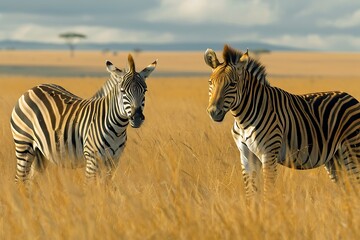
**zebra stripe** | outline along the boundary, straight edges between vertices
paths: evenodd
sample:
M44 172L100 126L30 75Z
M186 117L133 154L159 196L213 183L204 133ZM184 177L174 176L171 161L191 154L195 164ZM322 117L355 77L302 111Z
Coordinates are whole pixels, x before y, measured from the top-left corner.
M208 114L215 121L222 121L229 110L235 119L232 131L233 137L240 151L246 194L250 198L258 189L256 179L261 166L264 179L264 193L269 192L276 178L276 167L277 163L296 169L311 169L324 165L334 183L339 179L335 166L344 167L354 181L360 183L360 171L358 166L360 157L360 103L353 97L346 93L338 91L295 95L278 88L270 86L266 76L265 67L255 60L250 58L247 52L243 54L225 45L223 52L224 63L219 62L214 51L209 48L204 54L205 61L213 70L210 78Z
M112 66L110 72L114 71L117 74L111 74L110 77L105 83L93 96L93 98L100 98L106 96L114 87L118 82L118 76L121 76L125 74L125 70L123 68L122 70L114 66Z
M130 68L126 71L121 71L110 62L105 62L111 77L94 96L88 99L83 99L71 93L60 86L52 84L43 84L32 88L21 96L13 109L10 121L14 140L17 160L16 182L24 182L30 178L34 169L44 170L48 161L66 167L79 167L86 166L86 175L89 180L101 174L101 165L105 166L106 176L110 176L113 169L117 165L127 139L126 131L128 123L135 128L140 127L144 119L143 111L145 100L146 85L145 80L156 67L156 61L151 64L139 73L135 71L134 59L129 54L128 59Z

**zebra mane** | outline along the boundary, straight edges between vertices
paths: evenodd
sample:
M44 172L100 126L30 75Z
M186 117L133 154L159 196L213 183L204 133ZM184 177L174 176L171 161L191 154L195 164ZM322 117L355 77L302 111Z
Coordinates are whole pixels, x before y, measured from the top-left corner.
M119 76L119 78L116 77L111 74L110 73L110 77L101 87L92 97L93 98L100 98L104 97L109 94L114 87L122 81L123 75ZM122 69L122 73L125 74L125 69Z
M246 72L247 70L251 75L251 76L262 84L268 86L270 86L270 84L267 79L267 75L265 66L263 65L258 61L257 60L250 57L248 63L245 68L246 68Z
M125 74L132 74L136 73L134 69L135 69L135 65L133 61L134 60L129 60L133 62L129 64L131 65L130 66L128 70L125 69L121 69L121 75L120 75L116 77L114 75L110 74L110 77L103 85L92 97L93 98L99 98L104 97L116 86L121 83L122 85L127 84L127 85L131 82L126 83L124 80L123 82ZM145 88L147 87L145 82L138 82Z
M254 79L258 80L261 84L267 85L269 86L270 85L267 79L266 69L265 68L261 63L249 56L248 57L248 61L246 65L245 66L246 71L248 71ZM224 46L223 54L223 58L225 62L225 64L231 64L236 65L241 64L242 58L245 54L247 55L247 53L244 53L233 48L228 45Z
M110 77L103 85L93 96L92 98L100 98L105 96L120 82L116 78L111 75Z
M134 60L131 54L129 54L128 57L129 68L127 70L125 69L120 69L113 65L110 61L106 60L107 71L110 72L110 77L104 84L92 97L93 98L101 98L107 96L114 88L116 86L119 84L124 84L124 76L126 75L130 75L129 79L130 78L134 78L133 77L135 73L136 75L135 64ZM145 83L145 87L146 89L146 85Z

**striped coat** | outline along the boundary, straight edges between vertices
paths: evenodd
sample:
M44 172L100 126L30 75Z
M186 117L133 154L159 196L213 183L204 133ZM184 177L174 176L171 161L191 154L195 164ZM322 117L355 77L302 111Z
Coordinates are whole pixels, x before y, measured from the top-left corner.
M29 180L33 169L43 170L48 162L67 167L79 167L86 166L86 176L90 179L99 175L101 168L105 170L105 175L111 175L112 170L118 163L119 158L125 146L127 136L126 132L129 121L132 127L139 127L144 119L143 111L145 100L146 85L145 80L155 68L157 62L153 63L139 73L135 71L135 62L130 54L128 58L130 69L124 72L114 66L111 62L107 61L106 65L111 77L95 95L88 99L83 99L71 93L58 85L46 84L34 87L21 96L13 109L10 122L14 140L17 160L16 182Z
M343 92L330 92L295 95L278 88L270 86L266 76L265 67L255 60L250 58L247 53L242 53L233 49L226 45L223 52L224 62L219 62L214 51L209 48L205 53L205 61L213 70L209 82L209 101L208 112L213 121L222 121L227 112L231 112L234 118L232 134L240 152L243 175L247 196L252 196L258 189L257 178L261 168L264 178L264 193L269 192L272 187L276 177L276 165L278 164L297 169L311 169L321 166L325 167L333 181L338 181L337 166L345 168L353 180L360 183L359 161L360 157L360 103L352 96Z

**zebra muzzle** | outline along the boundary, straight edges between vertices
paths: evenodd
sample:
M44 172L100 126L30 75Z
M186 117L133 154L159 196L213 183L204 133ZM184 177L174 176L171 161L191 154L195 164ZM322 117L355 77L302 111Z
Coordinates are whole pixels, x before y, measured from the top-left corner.
M218 106L212 105L207 108L207 111L213 121L219 122L223 121L226 112L222 109L217 107Z
M130 124L133 128L137 128L141 126L141 125L145 119L145 117L142 112L141 108L137 108L130 117Z

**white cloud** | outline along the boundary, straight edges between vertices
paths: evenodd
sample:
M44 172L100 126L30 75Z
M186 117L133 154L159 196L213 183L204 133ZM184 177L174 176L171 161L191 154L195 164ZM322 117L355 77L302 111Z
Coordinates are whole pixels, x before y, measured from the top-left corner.
M75 31L85 33L88 37L88 41L96 43L113 42L124 42L141 43L139 42L146 43L160 43L169 42L174 40L174 36L169 33L164 33L158 34L160 33L146 31L136 30L127 30L116 28L112 28L100 26L79 26L74 28L72 31Z
M324 48L326 44L325 43L321 36L315 34L305 35L307 36L298 35L300 36L295 35L291 35L285 34L285 35L273 37L263 38L262 40L268 43L272 44L289 46L298 48L302 48L307 49L305 48L315 49Z
M135 3L123 1L112 4L93 3L89 5L77 4L51 4L47 6L40 5L40 0L36 0L29 5L20 9L14 3L11 11L0 5L0 40L5 39L59 43L64 41L57 36L61 33L71 31L82 33L88 36L83 42L93 42L97 43L112 42L141 42L145 43L186 42L216 41L225 42L245 41L250 42L262 42L308 49L314 49L336 51L351 50L360 51L360 37L356 28L360 28L360 0L343 0L339 6L339 0L300 1L258 0L153 0L135 8Z
M332 20L350 11L350 12L360 7L360 2L357 0L316 0L318 1L310 0L304 0L300 1L294 0L288 0L285 5L282 1L282 4L278 6L280 6L284 12L289 10L289 8L295 10L294 12L290 12L291 15L286 15L292 17L292 15L299 17L304 17L314 19L318 17L322 17L326 16ZM292 7L295 6L295 8Z
M154 22L166 21L191 24L196 23L222 23L247 26L262 25L271 24L277 20L277 15L275 10L271 8L269 4L265 1L257 0L250 1L218 0L185 0L181 1L175 0L160 0L160 6L155 9L150 9L146 15L146 20Z
M149 43L154 42L158 43L171 41L175 38L172 34L168 33L156 34L158 33L144 31L126 30L116 28L112 28L100 26L67 26L57 27L43 26L35 24L23 24L11 30L5 35L0 35L0 38L5 39L33 41L57 43L61 43L64 41L59 38L59 34L66 32L76 32L87 35L86 41L95 43L118 42L131 42L135 43L140 42L144 42Z
M259 39L261 39L261 37L260 33L256 32L250 32L252 33L246 32L247 33L239 32L241 33L236 33L226 37L226 40L230 42L245 41L253 41Z
M310 34L305 36L301 35L283 35L278 37L274 37L262 38L264 42L272 44L288 46L293 47L304 49L326 50L333 51L344 51L355 50L360 51L360 38L352 35L340 35L342 34L335 35L325 36L317 34Z
M350 15L348 16L344 16L336 19L328 20L320 20L318 25L321 26L329 26L339 28L349 28L353 27L360 26L360 9L358 10L357 10Z
M58 43L63 43L62 39L59 38L59 34L66 32L77 32L87 35L87 39L83 40L84 41L96 43L115 42L131 42L135 43L140 42L146 42L148 43L155 42L159 43L172 41L175 37L171 33L165 32L158 33L153 31L130 28L128 29L121 29L109 24L105 26L88 24L83 23L96 17L83 14L76 16L80 23L75 23L71 25L71 19L67 18L65 23L61 17L44 14L12 13L0 13L0 18L4 20L7 24L0 24L0 39L7 39L25 41L32 41Z

